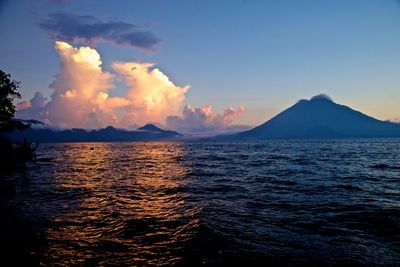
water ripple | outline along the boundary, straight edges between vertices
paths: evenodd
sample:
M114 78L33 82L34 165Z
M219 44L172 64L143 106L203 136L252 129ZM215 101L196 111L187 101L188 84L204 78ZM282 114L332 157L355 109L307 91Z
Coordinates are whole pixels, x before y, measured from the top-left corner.
M365 140L297 140L244 143L183 143L175 142L50 144L41 146L38 157L43 159L30 167L17 186L18 193L14 200L21 211L35 220L38 229L44 233L44 243L36 253L42 255L42 266L171 266L216 266L237 264L248 265L281 265L338 266L351 264L360 266L396 266L400 260L400 167L400 141L396 139Z

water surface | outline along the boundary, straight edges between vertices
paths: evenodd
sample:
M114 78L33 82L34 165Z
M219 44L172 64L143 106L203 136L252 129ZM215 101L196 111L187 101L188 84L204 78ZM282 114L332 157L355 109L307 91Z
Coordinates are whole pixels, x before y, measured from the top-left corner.
M277 264L281 265L336 266L346 264L365 266L396 266L400 260L400 139L349 139L345 140L297 140L244 143L206 143L164 142L41 144L39 154L40 162L30 165L26 173L17 179L17 194L12 201L21 213L34 220L35 229L43 235L43 242L37 252L44 266L82 265L87 266L152 266L185 265L218 266L236 263L252 265Z

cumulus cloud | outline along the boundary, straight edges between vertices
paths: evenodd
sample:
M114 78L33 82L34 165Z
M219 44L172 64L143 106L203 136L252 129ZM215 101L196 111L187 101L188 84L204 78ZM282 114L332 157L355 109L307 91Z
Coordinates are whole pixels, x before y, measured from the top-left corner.
M17 104L17 117L21 119L30 119L41 120L42 116L41 115L46 104L47 100L47 98L40 92L36 92L32 99L28 102L29 101L24 101Z
M47 32L50 37L55 40L63 40L70 43L81 42L92 45L99 42L110 42L119 45L124 45L146 50L152 50L162 40L156 37L152 32L140 29L140 28L133 24L117 21L102 22L97 18L93 16L86 16L62 13L53 13L48 15L47 19L43 20L39 23L40 28Z
M127 62L118 62L111 65L118 74L113 74L102 69L102 62L99 54L95 49L88 47L76 48L65 42L57 41L55 47L61 59L61 69L50 86L54 91L48 103L42 95L37 93L30 103L21 103L17 115L21 118L35 112L35 118L47 123L65 128L99 128L111 125L128 129L132 125L145 123L149 121L163 122L167 116L178 114L181 103L184 99L189 86L178 87L164 74L151 63ZM128 90L125 95L118 97L111 97L109 92L113 89L115 81L119 77L128 85Z
M79 127L92 128L101 127L109 124L116 123L116 117L110 110L112 106L117 105L113 102L118 102L119 106L127 103L118 99L109 99L107 92L113 87L114 76L111 73L103 71L101 67L102 62L99 55L96 50L89 47L84 47L76 48L64 42L57 42L55 47L61 59L61 69L56 78L50 86L54 91L49 102L46 104L43 116L49 123L58 125L62 127Z
M167 117L166 122L166 127L185 133L197 134L208 133L212 133L228 131L241 130L248 127L243 126L231 125L231 124L235 118L245 112L245 108L241 105L239 108L235 109L231 107L225 110L222 114L218 114L213 111L210 105L200 108L194 108L190 105L186 105L184 108L181 116L171 116Z
M149 63L125 62L117 62L112 64L113 69L120 75L125 83L128 87L128 91L126 97L131 103L122 121L123 125L127 125L135 123L142 124L150 121L159 122L165 121L167 116L178 113L182 102L185 98L185 93L190 89L188 85L181 87L177 86L163 73L158 68L153 68L155 64Z
M50 87L54 90L49 100L38 91L29 102L25 101L18 104L18 110L16 116L23 119L36 119L51 125L66 128L101 128L111 125L122 128L130 128L134 125L141 125L152 122L183 133L198 135L247 129L246 127L232 124L235 118L245 112L244 107L228 108L221 114L215 113L210 105L196 109L187 104L181 112L182 103L190 86L177 86L159 69L153 63L133 62L115 62L111 64L112 72L108 72L103 69L100 54L94 49L86 46L75 47L65 42L58 41L54 44L61 61L60 69ZM122 81L127 87L125 94L117 97L112 95L112 91L117 80Z

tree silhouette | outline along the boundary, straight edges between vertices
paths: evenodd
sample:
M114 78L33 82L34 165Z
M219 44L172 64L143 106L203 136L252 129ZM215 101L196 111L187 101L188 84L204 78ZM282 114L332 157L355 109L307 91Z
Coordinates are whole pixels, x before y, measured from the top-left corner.
M15 129L20 129L20 130L24 129L28 127L28 125L26 125L20 121L13 119L16 110L15 109L14 100L21 97L20 93L18 92L20 84L20 82L11 79L11 75L4 72L4 71L0 70L0 132L9 132Z
M24 122L20 120L14 119L14 116L16 111L14 103L14 99L22 97L18 91L20 84L20 82L11 79L11 75L4 72L5 71L0 70L0 171L4 166L10 166L11 163L18 161L26 162L35 159L35 151L37 147L37 143L33 145L25 139L21 142L14 143L15 147L8 138L8 134L14 130L23 130L30 127L30 122Z

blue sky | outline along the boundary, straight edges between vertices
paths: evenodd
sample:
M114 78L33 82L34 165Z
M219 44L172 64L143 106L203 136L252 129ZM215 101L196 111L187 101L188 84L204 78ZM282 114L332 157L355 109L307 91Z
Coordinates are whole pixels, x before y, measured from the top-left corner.
M79 15L90 15L105 21L116 20L136 25L162 39L153 52L103 42L95 46L101 55L106 70L114 60L128 60L153 62L179 86L191 84L184 103L199 107L211 104L218 113L228 106L245 106L247 112L236 119L236 123L255 125L264 121L300 99L323 93L330 95L336 102L343 103L379 119L400 119L400 2L392 0L324 1L309 0L297 1L160 1L4 1L0 1L0 67L22 83L22 93L25 99L30 99L37 90L48 96L53 92L48 88L59 68L59 58L54 49L54 41L37 25L51 13L58 12ZM118 94L126 89L120 84L113 94Z

